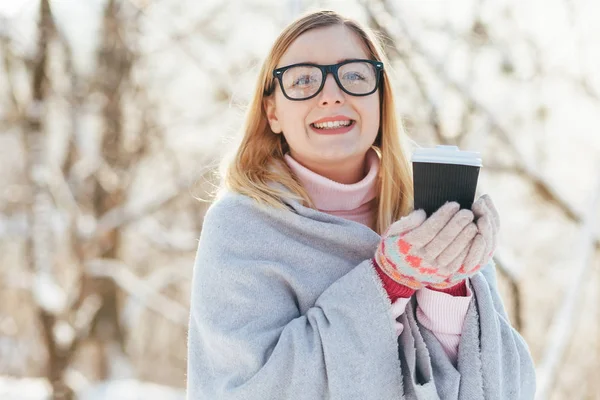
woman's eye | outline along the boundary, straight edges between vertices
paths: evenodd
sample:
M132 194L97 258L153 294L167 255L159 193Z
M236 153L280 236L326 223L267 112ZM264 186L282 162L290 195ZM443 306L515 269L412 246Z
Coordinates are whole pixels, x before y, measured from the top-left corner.
M361 74L357 73L349 73L344 76L344 79L351 80L364 80L365 78Z
M298 78L295 80L293 85L295 86L300 85L307 85L311 83L311 77L307 75Z

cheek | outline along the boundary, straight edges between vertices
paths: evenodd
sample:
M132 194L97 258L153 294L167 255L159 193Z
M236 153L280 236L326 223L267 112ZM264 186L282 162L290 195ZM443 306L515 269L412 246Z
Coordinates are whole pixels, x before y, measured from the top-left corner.
M366 100L362 108L362 118L364 123L370 127L373 126L378 128L380 117L380 113L379 100L376 96L374 99L369 98L364 100Z
M303 104L287 101L278 108L278 117L284 130L291 132L302 130L308 123L309 107L305 107Z

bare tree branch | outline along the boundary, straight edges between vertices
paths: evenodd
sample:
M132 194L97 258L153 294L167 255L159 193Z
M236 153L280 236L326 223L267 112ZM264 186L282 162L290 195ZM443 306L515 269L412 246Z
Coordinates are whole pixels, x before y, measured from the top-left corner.
M65 348L64 344L56 334L57 314L63 312L67 304L63 291L54 280L52 248L53 244L50 220L53 210L47 187L48 176L46 146L43 122L44 110L48 86L48 49L50 41L54 38L56 31L49 0L40 0L40 18L37 43L38 47L33 66L32 89L33 98L26 111L26 130L25 137L28 154L27 174L33 191L33 203L30 211L29 218L32 229L27 241L30 268L35 274L34 296L38 307L38 315L49 356L45 373L52 387L53 399L70 400L73 396L73 392L64 381L63 372L77 343L72 343Z
M522 310L522 294L519 282L521 281L518 272L520 269L515 261L508 254L505 250L497 250L494 255L494 259L499 272L508 280L511 293L511 299L513 299L513 309L512 311L515 319L514 324L516 330L522 332L524 328L524 320Z
M381 16L376 14L376 10L366 5L371 0L362 0L365 9L368 13L369 19L369 25L374 29L380 32L388 39L386 42L387 47L400 59L411 76L423 100L429 107L429 121L432 128L439 143L447 144L449 141L442 133L442 129L439 117L437 102L429 93L421 75L418 70L414 67L412 58L409 52L403 46L399 46L392 32L389 31L387 26L380 23Z
M156 197L139 209L132 209L131 206L122 205L108 211L99 218L94 235L101 236L112 229L123 227L155 212L173 203L181 194L188 193L189 184L180 181L177 187L164 194L159 197ZM199 179L205 178L207 171L205 168L200 171Z
M589 273L593 265L594 245L594 240L598 210L600 210L600 180L594 191L576 243L577 248L568 255L573 262L575 268L572 273L572 281L567 287L567 292L559 310L555 313L552 324L549 330L549 342L544 355L537 368L537 374L538 380L536 398L542 400L548 399L552 388L557 379L557 375L560 364L574 330L574 320L578 314L577 309L585 280L589 278ZM597 168L600 169L600 163Z
M116 284L127 293L137 299L150 309L156 312L168 320L183 327L188 327L189 309L155 291L154 289L132 273L129 268L118 260L97 259L89 261L87 266L88 270L93 276L100 277L108 277L115 281Z
M23 113L22 106L19 102L13 82L12 77L15 66L16 58L11 49L11 39L9 35L4 35L0 34L0 49L2 52L2 58L4 62L4 69L7 83L7 92L15 115L20 115Z
M408 41L412 49L424 57L442 80L456 91L469 106L489 119L491 128L516 157L518 163L516 171L523 171L523 176L529 180L537 191L548 201L556 205L571 219L579 223L583 221L582 212L574 208L563 196L555 186L541 174L521 152L515 144L507 130L490 109L477 99L474 93L469 87L449 76L442 62L428 53L412 35L408 30L402 16L395 12L393 16L384 8L383 0L375 2L371 1L366 3L370 13L390 34L392 39L399 42ZM600 240L597 240L597 245L600 246Z

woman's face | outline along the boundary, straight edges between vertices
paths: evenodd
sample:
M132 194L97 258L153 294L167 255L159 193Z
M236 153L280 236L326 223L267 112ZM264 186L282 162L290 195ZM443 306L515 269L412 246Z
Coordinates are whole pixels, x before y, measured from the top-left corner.
M378 91L366 96L352 96L341 90L332 74L328 74L322 91L316 96L308 100L292 101L285 97L278 82L273 95L265 100L267 115L272 131L277 134L283 134L289 146L292 157L308 168L320 174L343 183L352 183L362 178L356 174L363 170L366 153L375 140L379 129L380 108ZM369 59L358 36L348 28L340 25L310 30L298 37L291 45L279 61L277 67L303 62L309 62L324 65L337 63L347 59ZM338 116L353 120L353 124L348 132L332 134L330 130L317 128L312 124L324 118L333 117L338 121Z

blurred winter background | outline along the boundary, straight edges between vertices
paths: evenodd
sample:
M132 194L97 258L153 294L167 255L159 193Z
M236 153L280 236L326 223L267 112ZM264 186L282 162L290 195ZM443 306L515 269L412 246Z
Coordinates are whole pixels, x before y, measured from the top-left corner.
M600 256L600 7L595 0L463 0L445 1L389 0L0 0L0 399L183 399L186 374L186 336L192 264L207 202L200 201L213 187L216 164L237 132L260 63L277 34L291 19L314 7L330 7L367 24L387 37L386 49L395 71L398 109L412 138L422 145L449 144L483 152L484 164L478 192L491 194L500 210L503 225L497 257L501 290L513 324L528 341L538 369L538 399L600 399Z

